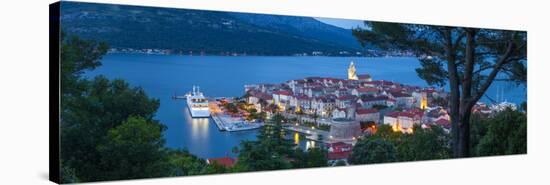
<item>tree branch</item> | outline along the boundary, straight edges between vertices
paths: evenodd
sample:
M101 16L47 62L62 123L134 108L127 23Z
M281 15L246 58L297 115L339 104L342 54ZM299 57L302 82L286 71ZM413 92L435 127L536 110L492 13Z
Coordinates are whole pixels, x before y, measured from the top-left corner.
M514 43L510 42L507 47L506 51L498 61L489 75L488 78L474 97L469 102L470 104L475 103L480 99L490 86L496 77L498 73L501 69L503 65L509 61L508 59L512 53L512 52L514 48Z
M458 44L459 46L459 42L464 38L462 37L466 36L466 32L464 31L462 32L461 32L459 36L457 36L456 40L455 38L453 49L455 49L456 51Z
M491 66L487 66L481 67L474 71L473 74L477 74L481 72L489 69L494 68L494 65L489 65Z

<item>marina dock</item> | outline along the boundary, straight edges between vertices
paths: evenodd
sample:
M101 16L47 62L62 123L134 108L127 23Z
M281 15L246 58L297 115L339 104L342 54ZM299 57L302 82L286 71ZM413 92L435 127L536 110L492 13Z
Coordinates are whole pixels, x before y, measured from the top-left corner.
M260 128L264 124L262 123L253 123L247 122L243 120L232 120L236 118L231 118L226 115L221 114L212 114L212 118L220 131L230 131L228 132L240 131L251 130Z

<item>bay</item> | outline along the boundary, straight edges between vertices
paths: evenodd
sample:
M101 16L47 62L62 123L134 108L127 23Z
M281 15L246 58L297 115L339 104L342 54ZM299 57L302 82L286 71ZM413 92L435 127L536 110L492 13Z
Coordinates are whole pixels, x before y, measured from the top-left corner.
M193 85L198 85L206 97L231 97L244 95L244 84L269 83L282 83L288 80L315 76L324 77L347 78L347 69L351 61L355 62L358 74L368 73L376 80L388 80L410 85L427 86L426 82L418 77L415 70L420 64L416 58L406 57L372 58L350 57L284 57L262 56L239 56L235 57L221 56L192 56L170 55L130 54L107 54L102 60L102 66L86 73L87 78L91 78L98 75L104 75L110 79L123 79L133 86L141 86L149 96L160 100L160 106L155 117L168 127L164 134L167 147L185 149L202 158L233 156L232 148L244 140L252 140L256 138L257 131L227 132L220 132L211 119L192 119L188 114L185 101L170 98L175 94L182 95L190 91ZM494 98L498 92L502 92L502 99L516 103L520 103L526 100L526 86L517 86L503 82L496 82L486 94ZM485 97L482 101L488 101Z

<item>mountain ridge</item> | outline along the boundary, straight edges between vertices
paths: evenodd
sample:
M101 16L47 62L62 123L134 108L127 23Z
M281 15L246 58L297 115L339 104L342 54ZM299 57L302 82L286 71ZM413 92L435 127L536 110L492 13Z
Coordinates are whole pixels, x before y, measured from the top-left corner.
M330 55L354 54L363 50L362 49L349 30L324 23L310 17L272 15L198 10L149 7L75 2L61 2L61 29L68 34L107 42L112 48L155 49L161 49L170 50L177 53L193 52L217 55L228 53L245 53L251 55L287 55L306 54L310 55L315 52Z

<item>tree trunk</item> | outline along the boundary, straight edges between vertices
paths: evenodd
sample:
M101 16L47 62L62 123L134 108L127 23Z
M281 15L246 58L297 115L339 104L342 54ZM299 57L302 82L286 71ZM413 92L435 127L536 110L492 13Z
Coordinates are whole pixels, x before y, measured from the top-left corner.
M471 109L472 107L468 105L463 105L465 106L461 107L460 114L460 122L458 130L459 130L459 134L457 146L457 152L454 157L469 157L470 151L470 125Z
M472 28L466 30L466 38L465 55L464 70L462 82L462 90L460 100L459 112L458 125L458 135L457 140L454 147L456 150L455 157L468 157L470 153L469 149L470 135L470 122L471 110L475 102L471 102L476 100L472 100L472 94L473 74L475 59L475 47L476 49L475 37L477 30Z
M460 132L459 133L460 113L459 109L460 105L460 97L459 80L457 67L456 63L456 54L453 45L451 37L451 31L448 29L444 31L444 35L446 42L446 47L445 45L447 60L448 73L449 78L450 94L450 110L452 139L452 143L453 153L455 157L459 157L458 153Z

